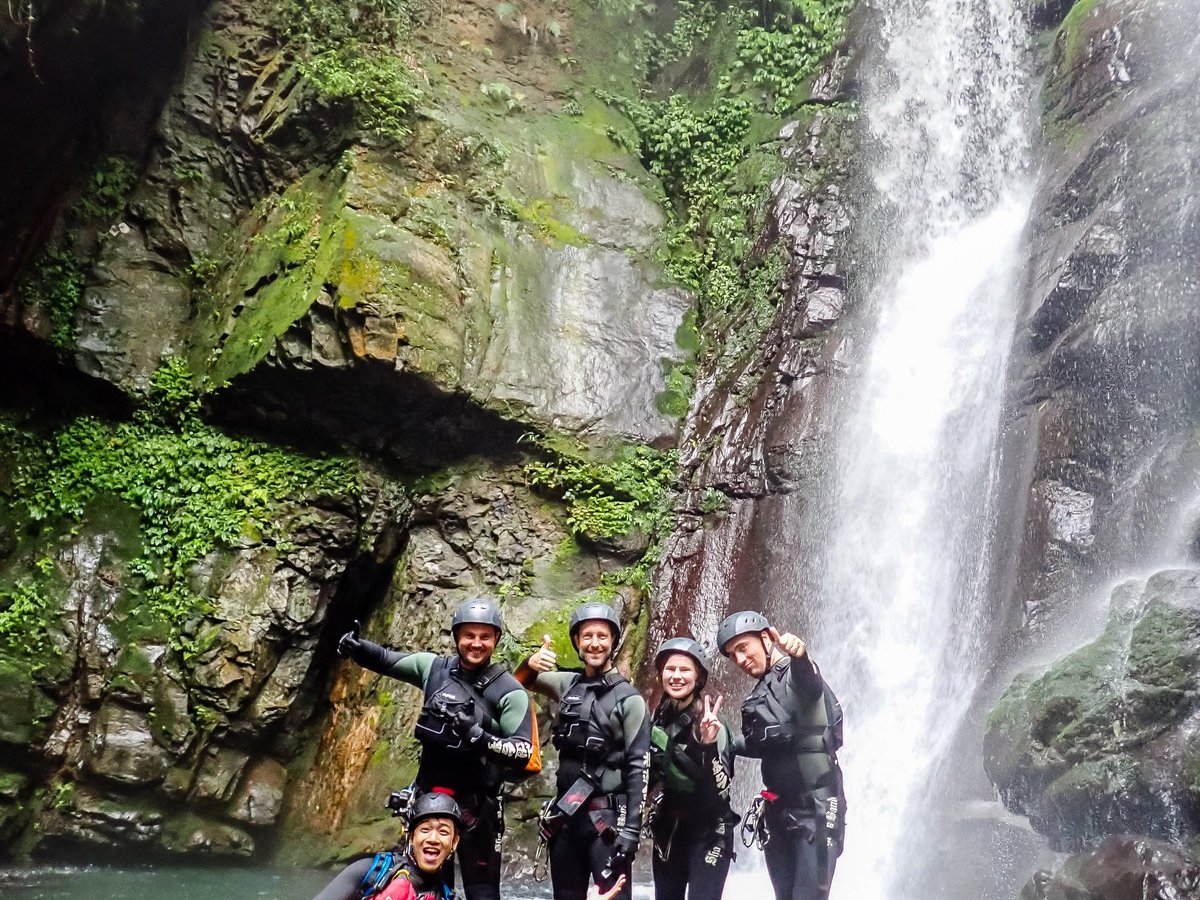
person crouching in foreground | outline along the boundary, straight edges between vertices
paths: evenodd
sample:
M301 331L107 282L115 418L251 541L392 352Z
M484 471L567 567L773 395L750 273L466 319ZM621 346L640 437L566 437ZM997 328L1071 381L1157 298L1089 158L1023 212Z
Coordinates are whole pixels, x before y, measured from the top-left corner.
M664 695L652 716L649 829L654 841L653 869L656 900L718 900L722 896L733 854L734 827L739 818L730 807L734 756L730 733L717 717L723 700L700 696L709 675L709 659L701 644L689 638L677 637L663 642L654 659Z
M735 748L737 754L760 759L765 790L747 815L743 828L744 837L753 836L762 849L777 900L825 900L844 841L845 801L836 751L841 747L841 709L807 652L805 642L791 633L782 635L760 613L749 611L728 616L718 629L717 642L723 654L757 683L742 705L742 737Z
M357 900L362 897L377 900L454 900L457 896L444 879L444 871L452 871L446 864L459 843L461 828L461 815L457 803L447 794L432 791L415 801L409 824L408 841L402 849L380 853L349 865L317 896L316 900Z
M553 742L559 753L556 796L543 823L549 836L549 866L555 900L586 900L590 878L604 895L630 899L633 890L627 882L640 837L649 744L649 727L645 701L612 664L622 635L620 621L614 609L603 603L585 603L573 612L569 625L570 638L584 666L584 672L555 671L557 662L549 640L516 671L518 681L561 704L553 729Z

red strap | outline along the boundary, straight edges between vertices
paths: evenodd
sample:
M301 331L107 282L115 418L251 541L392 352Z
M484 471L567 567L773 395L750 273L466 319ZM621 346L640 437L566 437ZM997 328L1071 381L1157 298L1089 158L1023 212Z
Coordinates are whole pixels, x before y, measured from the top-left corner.
M454 790L446 787L435 786L431 789L430 793L440 794L453 797L455 793Z
M762 790L761 793L762 798L768 802L773 802L778 799L778 795L766 790Z

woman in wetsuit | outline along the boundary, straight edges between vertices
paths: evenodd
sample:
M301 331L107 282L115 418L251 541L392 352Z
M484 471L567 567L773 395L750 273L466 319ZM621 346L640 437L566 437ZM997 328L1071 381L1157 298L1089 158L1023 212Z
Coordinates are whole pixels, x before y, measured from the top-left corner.
M708 677L709 660L702 646L692 638L671 638L662 644L654 658L664 696L652 715L649 829L654 845L653 866L656 900L720 900L733 856L733 836L738 817L730 807L734 755L730 733L717 717L722 701L700 696Z

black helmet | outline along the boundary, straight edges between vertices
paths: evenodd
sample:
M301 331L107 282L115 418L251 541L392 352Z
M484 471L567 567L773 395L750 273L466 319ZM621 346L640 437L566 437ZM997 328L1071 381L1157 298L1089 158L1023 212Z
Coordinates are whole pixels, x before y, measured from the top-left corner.
M655 657L655 667L661 673L667 658L673 654L683 654L695 661L699 670L699 677L697 681L697 689L702 688L709 674L709 659L704 647L698 642L690 638L682 637L676 637L664 641L659 647Z
M452 616L450 628L452 634L456 635L459 627L466 624L479 624L493 626L499 632L503 632L503 624L499 608L495 602L486 598L471 598L461 603Z
M443 818L448 818L454 821L456 828L461 829L461 814L458 804L451 795L436 790L429 793L424 794L415 801L409 820L409 830L414 830L419 822L425 819L438 817Z
M735 638L748 633L759 633L767 630L771 627L769 621L760 612L749 610L730 615L722 622L717 633L717 645L723 655L727 655L725 648L727 644Z
M613 642L615 647L620 641L622 634L622 630L619 617L614 609L607 604L596 602L590 602L581 605L574 610L569 620L569 635L573 644L577 642L577 634L585 621L605 621L612 627L614 636Z

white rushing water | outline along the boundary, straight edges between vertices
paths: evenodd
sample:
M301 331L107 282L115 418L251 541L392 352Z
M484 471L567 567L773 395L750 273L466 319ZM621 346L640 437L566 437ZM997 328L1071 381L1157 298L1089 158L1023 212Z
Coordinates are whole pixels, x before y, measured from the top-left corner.
M880 30L863 75L871 189L860 208L860 237L872 260L867 284L859 287L863 332L850 352L853 380L839 417L836 482L827 528L820 608L810 637L820 664L847 707L847 736L842 758L850 810L846 852L839 864L832 895L849 900L907 900L931 893L914 875L934 840L928 804L938 794L934 780L982 672L978 652L985 640L992 496L1005 371L1015 323L1022 238L1031 200L1026 115L1032 94L1022 64L1028 30L1015 0L890 0L875 11Z

